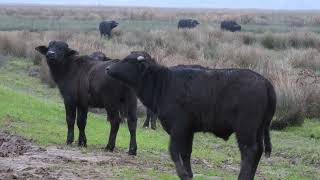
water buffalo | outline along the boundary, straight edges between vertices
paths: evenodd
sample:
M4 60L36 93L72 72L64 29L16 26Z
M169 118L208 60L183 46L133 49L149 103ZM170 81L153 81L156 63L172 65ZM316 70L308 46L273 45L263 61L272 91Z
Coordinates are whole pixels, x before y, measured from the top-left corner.
M194 28L198 25L200 24L197 20L189 19L181 19L183 20L179 20L178 25L178 29L183 28Z
M132 53L122 60L107 67L106 70L107 74L131 87L145 106L157 114L164 129L170 136L170 142L169 149L171 157L175 165L178 176L183 180L187 180L193 177L190 161L194 133L199 132L209 132L227 141L231 134L235 133L241 155L241 164L240 173L238 177L239 180L250 180L254 179L255 173L263 151L267 157L270 156L271 150L269 127L275 111L276 105L276 95L272 84L265 78L259 74L253 71L245 69L219 69L199 68L185 65L185 66L166 67L158 64L146 52Z
M111 58L107 57L104 53L100 52L95 52L91 53L90 55L87 55L91 58L90 59L102 61L106 61L113 60Z
M78 146L86 146L87 142L85 132L88 108L90 107L105 108L107 112L108 118L111 124L109 140L105 150L113 151L119 126L121 120L120 116L127 117L128 126L130 133L130 140L129 155L136 155L137 146L136 143L136 135L137 117L136 113L137 105L137 99L135 93L129 88L120 82L105 75L105 69L104 68L120 60L97 61L90 58L90 56L77 56L77 51L69 48L67 43L60 41L51 41L48 46L42 46L36 47L36 50L45 56L52 76L58 87L64 101L68 130L66 143L71 144L74 139L74 130L75 118L77 118L77 125L79 129L79 133Z
M109 40L111 36L111 33L112 29L113 29L118 26L118 23L115 21L102 21L99 25L99 29L101 37L105 37L104 36L108 35Z
M233 32L240 31L241 31L241 26L234 21L222 21L220 26L222 30L225 30Z

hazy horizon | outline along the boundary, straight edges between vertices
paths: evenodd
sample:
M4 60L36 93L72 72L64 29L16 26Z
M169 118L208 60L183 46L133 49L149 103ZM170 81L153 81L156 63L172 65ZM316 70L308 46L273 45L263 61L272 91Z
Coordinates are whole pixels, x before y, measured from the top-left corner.
M320 10L320 1L316 2L315 0L305 0L302 2L299 0L238 0L236 4L233 0L227 0L223 1L219 0L202 0L200 4L198 1L192 0L186 0L182 2L178 0L152 0L154 1L146 0L119 0L115 1L89 0L69 0L67 3L63 0L54 0L56 1L48 0L1 0L0 4L16 4L31 5L35 4L42 5L78 5L83 6L87 5L92 6L97 6L101 5L106 6L135 6L152 7L175 8L216 8L239 9L268 9L281 10L279 9L288 10Z

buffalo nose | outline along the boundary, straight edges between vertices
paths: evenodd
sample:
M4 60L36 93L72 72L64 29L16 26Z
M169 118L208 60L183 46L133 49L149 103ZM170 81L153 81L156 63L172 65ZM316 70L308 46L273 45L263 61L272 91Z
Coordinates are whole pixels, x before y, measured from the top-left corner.
M46 56L49 57L51 57L56 53L52 51L48 51Z
M107 66L106 69L106 71L109 71L110 67L111 66Z

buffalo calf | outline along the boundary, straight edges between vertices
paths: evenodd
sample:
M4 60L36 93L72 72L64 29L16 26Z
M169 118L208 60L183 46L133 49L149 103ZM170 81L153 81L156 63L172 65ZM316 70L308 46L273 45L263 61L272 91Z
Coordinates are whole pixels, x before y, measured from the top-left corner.
M194 133L199 132L209 132L227 141L231 134L235 133L241 155L241 164L240 173L238 177L239 180L250 180L254 179L255 173L263 151L268 157L271 152L271 144L270 140L269 127L275 111L276 103L276 95L272 84L265 78L259 74L253 71L245 69L211 69L198 66L191 66L185 65L181 66L167 67L157 64L146 52L134 52L122 60L107 67L107 74L131 87L136 93L143 104L153 112L157 114L164 129L170 136L170 142L169 149L171 157L175 165L178 176L184 180L191 179L193 176L190 160Z
M87 56L77 56L77 52L69 48L67 43L60 41L51 41L48 46L40 46L35 49L45 56L52 76L58 87L64 101L68 129L67 138L67 144L71 144L74 140L74 131L75 117L77 120L77 125L79 129L79 133L78 146L86 146L87 142L85 133L85 129L87 118L88 107L105 108L107 112L108 118L111 124L109 140L105 150L113 151L119 126L121 120L120 116L127 117L128 126L130 133L130 142L129 155L135 155L137 150L136 139L136 134L137 118L136 114L137 104L137 99L134 91L129 88L118 81L110 77L105 75L105 68L119 60L102 61L103 57L95 55ZM97 56L97 60L93 59Z

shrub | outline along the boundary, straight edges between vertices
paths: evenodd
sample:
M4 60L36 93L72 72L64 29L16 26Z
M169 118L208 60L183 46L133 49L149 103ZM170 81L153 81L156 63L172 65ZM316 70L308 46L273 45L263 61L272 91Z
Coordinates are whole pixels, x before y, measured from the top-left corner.
M316 70L320 70L320 56L318 51L314 49L306 49L302 50L298 50L300 51L294 50L289 51L288 55L290 64L295 68L303 68L318 71Z

